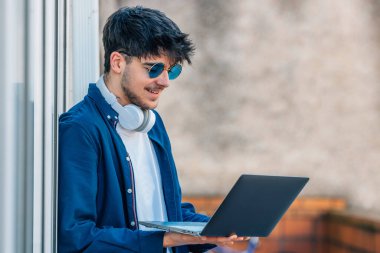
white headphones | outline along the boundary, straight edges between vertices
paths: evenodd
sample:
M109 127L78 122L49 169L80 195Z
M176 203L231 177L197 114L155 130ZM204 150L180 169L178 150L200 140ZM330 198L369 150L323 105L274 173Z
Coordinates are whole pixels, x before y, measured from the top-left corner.
M144 110L137 106L133 104L129 104L125 106L119 104L115 95L109 91L104 81L103 74L96 84L104 98L119 115L119 122L121 126L125 129L132 131L144 132L145 133L151 129L155 123L155 114L150 110Z

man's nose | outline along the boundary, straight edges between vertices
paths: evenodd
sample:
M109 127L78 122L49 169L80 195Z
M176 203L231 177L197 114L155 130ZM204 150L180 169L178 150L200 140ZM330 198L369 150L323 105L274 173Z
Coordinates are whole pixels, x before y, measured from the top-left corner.
M159 84L161 86L165 87L165 88L169 86L169 78L168 71L164 70L159 76L157 80L157 84Z

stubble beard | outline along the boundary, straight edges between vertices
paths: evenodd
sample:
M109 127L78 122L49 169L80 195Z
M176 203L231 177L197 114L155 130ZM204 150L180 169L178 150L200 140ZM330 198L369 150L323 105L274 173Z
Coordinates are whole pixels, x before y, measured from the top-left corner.
M148 105L144 104L138 96L129 88L130 84L127 71L124 71L123 76L122 74L121 84L120 84L124 94L128 99L131 103L138 106L144 110L148 110L151 109Z

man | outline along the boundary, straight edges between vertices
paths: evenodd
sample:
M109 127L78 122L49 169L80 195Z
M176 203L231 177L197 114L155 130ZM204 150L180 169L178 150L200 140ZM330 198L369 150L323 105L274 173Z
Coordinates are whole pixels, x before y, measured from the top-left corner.
M191 204L181 202L181 192L168 136L158 112L151 110L157 107L160 95L169 85L169 80L174 79L181 73L183 61L191 63L190 58L194 48L187 35L181 32L176 24L159 11L141 7L134 8L122 8L109 17L103 31L103 41L105 52L104 74L96 84L90 84L87 96L79 103L60 117L59 142L59 188L58 245L59 252L177 252L202 252L212 247L211 244L228 245L245 238L229 237L198 237L150 230L139 225L139 220L180 221L207 221L208 217L196 213Z

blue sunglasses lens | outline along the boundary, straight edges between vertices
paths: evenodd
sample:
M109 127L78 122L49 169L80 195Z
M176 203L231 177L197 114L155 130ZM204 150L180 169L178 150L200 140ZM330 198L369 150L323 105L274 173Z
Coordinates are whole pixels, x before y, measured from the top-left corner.
M163 72L164 68L164 64L162 63L157 63L153 65L149 71L149 77L151 78L155 78L157 77Z
M182 70L182 66L179 64L174 64L176 65L172 66L168 72L169 80L172 80L178 77L180 74Z

